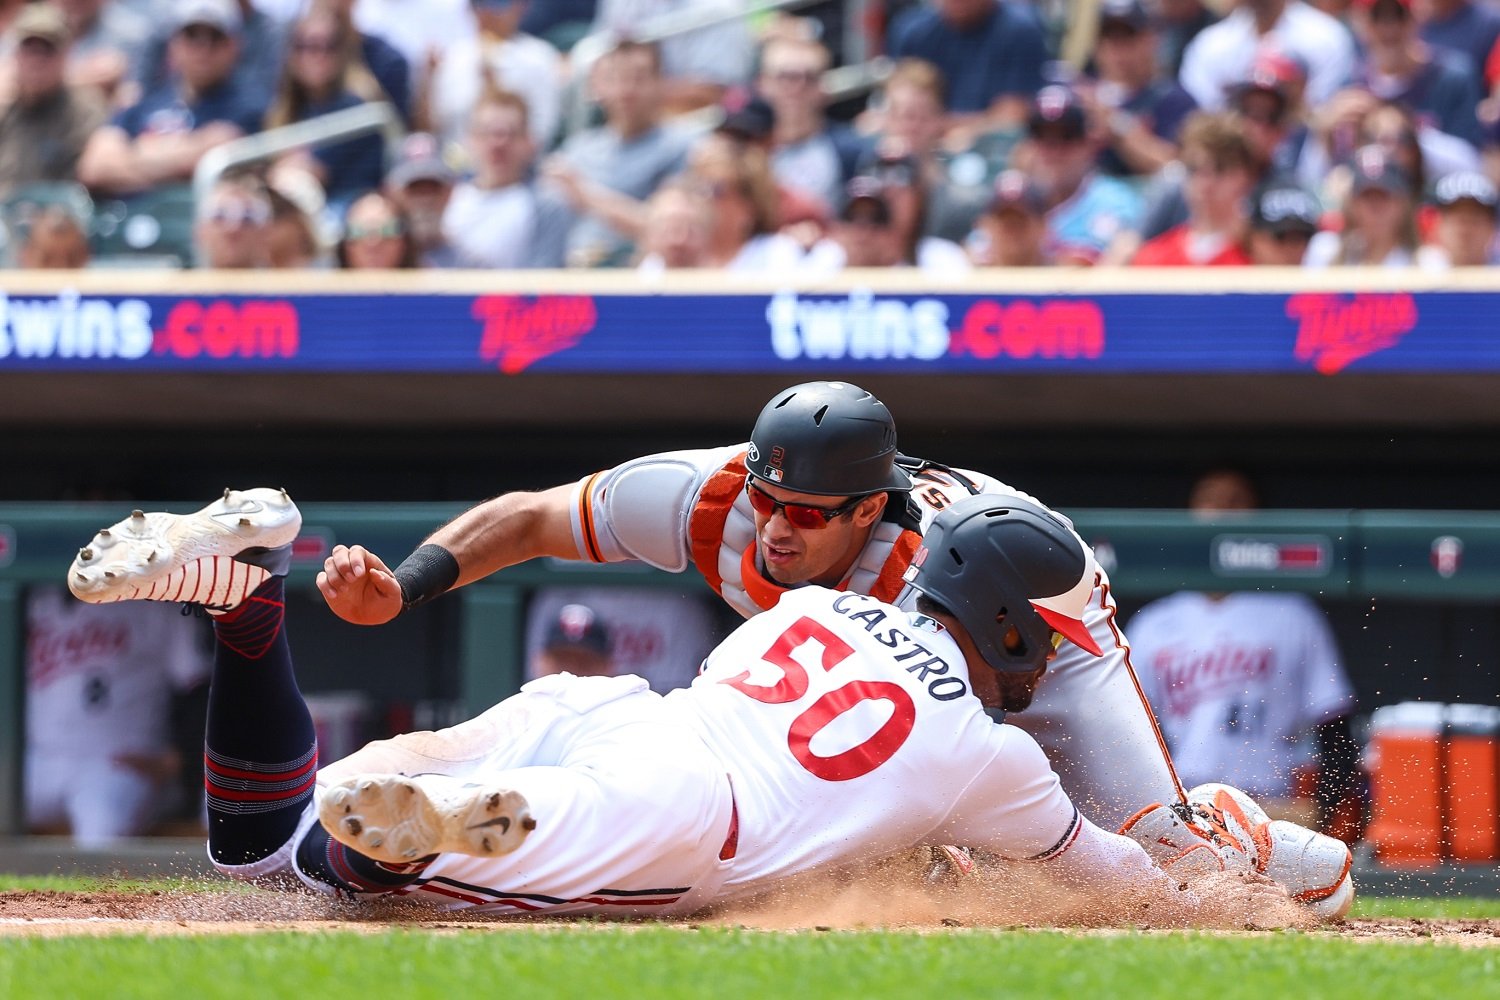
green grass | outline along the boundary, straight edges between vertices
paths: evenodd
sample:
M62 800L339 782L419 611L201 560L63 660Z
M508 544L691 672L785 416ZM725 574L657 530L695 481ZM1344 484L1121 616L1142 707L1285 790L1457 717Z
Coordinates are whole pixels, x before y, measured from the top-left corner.
M604 928L479 930L448 933L291 933L214 937L0 938L0 994L9 998L128 997L342 997L452 1000L469 995L594 1000L617 998L828 998L950 1000L963 997L1166 997L1204 993L1223 1000L1280 998L1492 997L1500 974L1500 949L1348 940L1285 932L1233 938L1193 934L1136 934L1079 937L1053 932L957 931L927 935L884 932L780 933L670 927L608 927Z

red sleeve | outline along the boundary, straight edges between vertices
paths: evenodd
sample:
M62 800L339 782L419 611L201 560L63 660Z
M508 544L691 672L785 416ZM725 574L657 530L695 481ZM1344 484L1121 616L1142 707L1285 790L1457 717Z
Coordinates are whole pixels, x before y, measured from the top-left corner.
M1181 249L1182 227L1177 227L1145 243L1139 250L1130 263L1134 266L1182 266L1188 263Z

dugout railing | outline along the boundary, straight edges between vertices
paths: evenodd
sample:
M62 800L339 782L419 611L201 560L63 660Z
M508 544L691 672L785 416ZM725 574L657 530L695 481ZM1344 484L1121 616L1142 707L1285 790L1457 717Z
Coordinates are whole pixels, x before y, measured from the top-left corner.
M1083 510L1072 512L1082 534L1092 543L1111 575L1116 593L1137 600L1176 590L1292 589L1333 601L1389 599L1445 606L1492 606L1500 592L1500 514L1479 512L1343 511L1268 511L1204 521L1180 511ZM119 504L0 504L0 717L5 738L0 750L0 833L17 832L23 743L25 594L31 584L60 584L76 551L98 529L123 515ZM454 697L467 712L479 711L515 690L522 680L526 601L533 589L553 583L651 586L701 591L701 582L691 574L676 576L640 567L566 565L541 560L514 567L444 598L447 613L457 613ZM304 527L296 545L291 585L307 592L326 552L336 543L358 543L399 559L429 532L463 508L456 504L309 504L303 505ZM344 687L355 689L381 665L364 661L335 666ZM307 640L326 628L346 627L329 617L302 615L293 634ZM141 505L176 510L194 509L196 501ZM400 670L420 670L420 664L402 664ZM1497 650L1479 658L1494 661Z

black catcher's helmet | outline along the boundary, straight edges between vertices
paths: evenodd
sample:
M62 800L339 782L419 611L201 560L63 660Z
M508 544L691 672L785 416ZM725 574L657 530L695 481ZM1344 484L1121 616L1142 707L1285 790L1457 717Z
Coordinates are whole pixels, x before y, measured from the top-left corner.
M1021 673L1034 671L1044 663L1056 632L1096 656L1103 654L1081 619L1093 591L1096 568L1092 554L1068 526L1044 508L1015 496L978 495L967 497L940 512L925 533L922 544L905 575L907 584L947 607L968 632L991 668ZM1017 630L1009 649L1004 639L1011 628Z
M912 478L895 464L897 449L895 423L885 405L865 390L845 382L809 382L782 390L763 408L752 431L745 464L751 476L800 493L831 496L854 496L889 491L911 491Z

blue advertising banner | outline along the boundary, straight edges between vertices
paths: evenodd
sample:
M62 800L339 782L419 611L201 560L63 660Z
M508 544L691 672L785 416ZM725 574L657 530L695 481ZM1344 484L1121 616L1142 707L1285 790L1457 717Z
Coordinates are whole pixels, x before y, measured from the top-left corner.
M758 294L465 294L113 295L0 293L0 371L69 370L578 373L812 371L838 360L849 371L1176 373L1500 372L1500 342L1487 327L1497 296L1481 292L1120 293L1045 295L887 294L855 289L836 293L792 291Z

